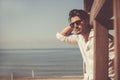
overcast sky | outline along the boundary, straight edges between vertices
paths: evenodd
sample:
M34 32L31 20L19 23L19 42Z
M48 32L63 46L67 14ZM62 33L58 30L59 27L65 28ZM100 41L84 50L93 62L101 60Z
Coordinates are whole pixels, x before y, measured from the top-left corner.
M66 44L63 43L56 39L56 33L62 29L66 26L69 25L68 18L68 14L70 10L75 8L79 9L83 9L83 0L0 0L0 49L6 48L4 49L23 48L65 48L74 47L74 46Z

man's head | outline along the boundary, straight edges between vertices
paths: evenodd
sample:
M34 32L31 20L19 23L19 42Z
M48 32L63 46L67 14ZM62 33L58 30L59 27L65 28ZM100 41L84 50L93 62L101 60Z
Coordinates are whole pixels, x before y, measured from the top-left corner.
M85 34L89 29L90 31L89 20L89 14L86 12L82 10L74 9L70 11L69 16L69 21L71 22L70 26L74 28L74 31L78 34Z

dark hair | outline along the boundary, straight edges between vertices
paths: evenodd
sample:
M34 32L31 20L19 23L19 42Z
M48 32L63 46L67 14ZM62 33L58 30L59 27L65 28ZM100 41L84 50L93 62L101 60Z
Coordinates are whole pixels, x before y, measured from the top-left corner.
M75 16L77 16L82 19L85 20L85 19L89 19L89 14L83 10L75 9L74 9L70 11L69 14L69 21L71 21L71 18Z

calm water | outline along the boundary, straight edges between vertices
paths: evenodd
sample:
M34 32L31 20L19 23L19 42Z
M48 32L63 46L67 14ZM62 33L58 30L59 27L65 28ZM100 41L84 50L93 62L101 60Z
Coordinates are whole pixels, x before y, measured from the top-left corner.
M10 76L12 72L15 78L16 77L31 77L32 73L32 69L33 71L35 76L78 76L82 75L82 60L81 55L79 51L79 49L74 48L70 49L72 48L68 49L24 49L14 50L16 49L8 50L0 50L0 76Z

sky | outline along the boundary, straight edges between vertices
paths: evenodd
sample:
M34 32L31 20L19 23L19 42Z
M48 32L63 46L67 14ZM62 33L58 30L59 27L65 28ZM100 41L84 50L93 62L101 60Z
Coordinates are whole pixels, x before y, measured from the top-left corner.
M0 49L28 49L51 48L70 48L77 47L74 45L70 45L59 41L56 37L56 33L63 29L65 26L69 25L68 18L69 11L73 9L83 9L83 0L0 0Z

